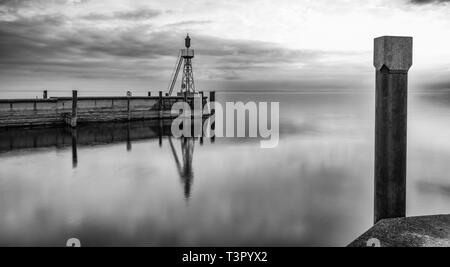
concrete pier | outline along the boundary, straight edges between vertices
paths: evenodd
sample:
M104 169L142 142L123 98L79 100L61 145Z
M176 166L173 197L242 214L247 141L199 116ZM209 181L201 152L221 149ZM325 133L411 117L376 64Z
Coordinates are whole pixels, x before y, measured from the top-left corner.
M403 37L383 36L375 39L374 46L374 65L376 69L376 96L375 171L375 185L374 218L375 223L382 219L391 218L404 217L406 210L406 173L407 141L407 106L408 84L408 72L412 64L412 37Z
M450 215L437 215L435 216L429 216L402 218L388 219L381 220L373 227L349 245L349 247L365 247L369 246L392 247L450 247Z
M100 122L127 121L161 119L170 119L179 116L171 113L171 108L174 103L184 101L184 96L175 96L163 97L162 92L157 96L147 96L99 97L80 97L78 92L71 97L65 97L42 99L0 99L0 128L5 127L39 126L46 125L63 125L65 124L76 127L79 123ZM188 102L193 104L194 98L188 97ZM207 98L203 97L203 104L207 103Z

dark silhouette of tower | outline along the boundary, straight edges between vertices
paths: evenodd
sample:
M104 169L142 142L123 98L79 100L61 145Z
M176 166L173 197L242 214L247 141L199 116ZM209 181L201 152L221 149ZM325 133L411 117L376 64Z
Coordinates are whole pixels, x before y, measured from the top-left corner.
M189 36L188 34L185 40L185 45L186 49L182 49L181 55L184 60L183 76L182 77L181 92L184 93L185 91L189 93L195 93L195 86L193 73L192 60L194 57L194 50L190 48L191 44L191 40Z
M183 70L181 84L181 89L179 93L182 96L185 92L188 94L196 94L195 85L193 71L192 60L194 57L194 51L191 47L191 39L187 33L185 40L185 48L181 49L179 57L172 76L171 82L169 86L169 91L168 95L172 95L173 90L177 80L178 75L180 71L182 64L183 66Z

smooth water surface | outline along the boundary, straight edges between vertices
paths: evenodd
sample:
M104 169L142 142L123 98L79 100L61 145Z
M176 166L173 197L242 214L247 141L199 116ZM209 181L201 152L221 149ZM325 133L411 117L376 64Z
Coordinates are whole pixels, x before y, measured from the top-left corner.
M369 93L266 93L262 94L217 94L218 101L280 101L280 145L273 149L261 149L258 139L178 139L169 136L170 126L161 128L153 122L136 122L83 126L74 131L63 128L26 130L14 129L0 131L0 245L23 246L64 246L67 240L74 237L80 239L83 246L210 246L345 246L371 226L373 221L374 95ZM450 213L450 103L421 95L411 95L409 108L408 181L408 215Z

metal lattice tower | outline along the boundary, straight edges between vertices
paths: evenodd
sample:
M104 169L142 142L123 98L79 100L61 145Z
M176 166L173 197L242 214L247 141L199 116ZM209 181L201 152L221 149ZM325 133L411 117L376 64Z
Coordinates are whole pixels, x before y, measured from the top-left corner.
M169 91L168 95L172 95L173 90L177 80L178 75L182 65L184 65L183 70L180 93L182 94L185 92L194 94L196 93L193 73L192 60L194 57L194 50L190 48L191 46L191 40L188 34L185 40L185 48L181 49L179 57L172 76L171 82L169 86Z
M185 40L185 45L186 49L182 49L181 54L181 56L184 60L184 65L182 79L181 88L181 92L195 93L195 86L193 73L192 60L194 57L194 50L190 48L191 44L191 40L188 34Z

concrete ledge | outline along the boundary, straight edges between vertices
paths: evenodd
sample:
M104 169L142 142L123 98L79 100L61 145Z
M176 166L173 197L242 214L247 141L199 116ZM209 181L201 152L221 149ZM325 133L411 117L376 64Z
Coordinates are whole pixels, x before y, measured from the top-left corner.
M47 99L38 98L20 99L0 99L0 103L26 103L45 102L43 103L49 102L53 103L54 102L71 100L73 97L52 97ZM125 96L113 96L111 97L107 96L101 97L78 97L78 100L129 100L127 99L134 100L159 100L159 96L133 96L129 97ZM163 96L163 99L184 100L184 96ZM204 102L208 97L204 96L203 98ZM187 97L191 99L193 97Z
M41 102L46 103L53 103L58 101L59 100L55 98L45 99L35 99L32 98L28 99L0 99L0 103L37 103Z
M450 215L437 215L435 216L430 216L414 217L382 220L349 245L349 247L366 247L369 240L375 238L379 240L381 247L450 247Z

